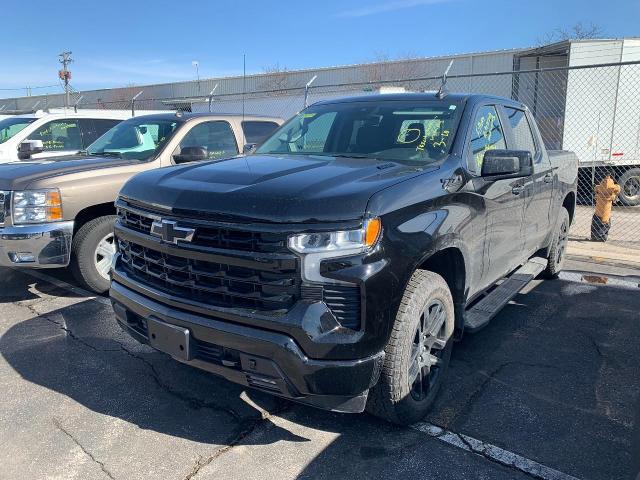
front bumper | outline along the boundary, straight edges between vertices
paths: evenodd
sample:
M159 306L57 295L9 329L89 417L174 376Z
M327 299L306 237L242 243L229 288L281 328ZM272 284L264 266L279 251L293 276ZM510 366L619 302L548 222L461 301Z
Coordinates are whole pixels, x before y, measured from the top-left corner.
M294 339L286 334L240 324L185 311L154 300L138 293L120 283L112 281L110 294L117 320L121 327L140 342L150 344L148 323L166 325L169 329L177 327L189 332L186 336L188 344L184 355L168 344L164 349L154 344L156 348L170 354L179 361L214 373L236 383L328 410L354 413L364 411L368 390L377 382L384 357L383 351L368 357L351 360L324 360L308 358Z
M12 266L36 268L44 268L65 267L70 263L71 245L74 226L73 221L19 226L13 226L0 228L0 266Z

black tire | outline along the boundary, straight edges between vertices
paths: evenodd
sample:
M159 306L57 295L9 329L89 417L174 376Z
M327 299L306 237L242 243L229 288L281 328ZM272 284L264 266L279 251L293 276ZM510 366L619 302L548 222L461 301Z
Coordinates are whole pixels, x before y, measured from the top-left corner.
M640 168L632 168L628 170L618 178L618 183L621 188L618 198L619 202L627 206L635 206L640 205Z
M549 248L547 257L548 263L543 275L546 278L550 279L557 278L558 274L562 271L564 265L568 240L568 234L570 226L570 219L569 214L566 208L561 207L552 239L552 242Z
M367 412L395 424L406 425L416 422L424 417L433 403L440 388L449 363L453 341L454 319L454 307L452 297L446 282L439 274L418 269L412 276L407 286L397 314L389 342L385 349L385 358L379 381L369 392ZM415 366L422 363L411 363L418 353L417 341L420 336L420 327L426 324L422 331L436 333L429 338L435 339L432 349L423 354L430 362L437 358L437 363L430 366L422 366L415 381L410 381L411 372L416 373ZM439 328L439 320L434 322L429 326L428 318L436 318L438 309L442 312L444 321Z
M96 218L83 225L75 234L72 243L72 254L70 268L75 278L83 287L96 293L103 293L109 289L110 280L102 275L98 269L97 259L97 249L100 242L108 236L113 234L114 226L116 215L109 215Z

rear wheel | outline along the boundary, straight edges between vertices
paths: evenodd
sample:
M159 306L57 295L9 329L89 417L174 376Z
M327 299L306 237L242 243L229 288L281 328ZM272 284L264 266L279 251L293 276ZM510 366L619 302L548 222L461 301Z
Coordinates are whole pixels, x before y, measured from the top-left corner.
M109 215L99 217L84 224L74 236L72 244L72 261L70 266L75 279L86 288L97 293L103 293L109 289L110 280L109 273L112 261L116 250L113 230L116 216Z
M547 266L543 274L545 278L556 278L563 268L565 260L568 241L568 236L570 225L570 219L569 214L566 208L561 207L555 231L553 235L552 243L549 249L547 258L548 262Z
M621 188L618 198L621 203L627 206L635 206L640 205L640 168L633 168L628 170L622 175L619 177L618 182Z
M453 339L454 319L454 306L449 288L441 275L418 269L412 276L406 289L397 315L389 343L385 349L385 359L379 382L370 390L367 409L370 413L393 423L406 425L417 421L424 417L434 400L442 384L450 359Z

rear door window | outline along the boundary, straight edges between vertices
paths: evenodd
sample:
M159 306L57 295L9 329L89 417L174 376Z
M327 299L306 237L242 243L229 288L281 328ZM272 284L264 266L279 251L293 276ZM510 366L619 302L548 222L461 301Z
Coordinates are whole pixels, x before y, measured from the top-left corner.
M83 149L81 130L77 119L62 119L50 121L39 128L29 136L28 140L41 140L45 151L78 151Z
M256 144L260 144L265 140L278 128L278 124L274 122L262 121L243 121L242 126L247 143Z
M96 140L114 126L121 122L121 120L103 119L81 119L78 121L81 128L82 134L82 142L85 149Z
M471 126L471 135L470 146L468 156L468 166L470 171L480 174L481 170L485 151L496 149L506 149L503 130L500 121L496 108L492 105L481 106L477 112Z
M209 121L194 126L185 136L179 144L179 149L187 147L204 147L207 151L207 155L209 159L218 159L233 156L238 154L238 150L234 134L229 123L225 121Z
M523 110L516 109L509 107L504 107L510 125L513 133L513 138L514 142L513 149L518 150L522 150L531 152L532 158L536 153L536 147L533 135L525 113Z

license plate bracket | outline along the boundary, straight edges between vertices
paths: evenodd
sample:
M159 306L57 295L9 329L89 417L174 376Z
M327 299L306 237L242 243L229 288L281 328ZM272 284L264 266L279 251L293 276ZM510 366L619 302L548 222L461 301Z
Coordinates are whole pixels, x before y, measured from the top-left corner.
M191 339L190 332L187 328L169 324L152 317L147 319L147 325L149 344L154 348L168 354L177 359L182 360L191 360Z

